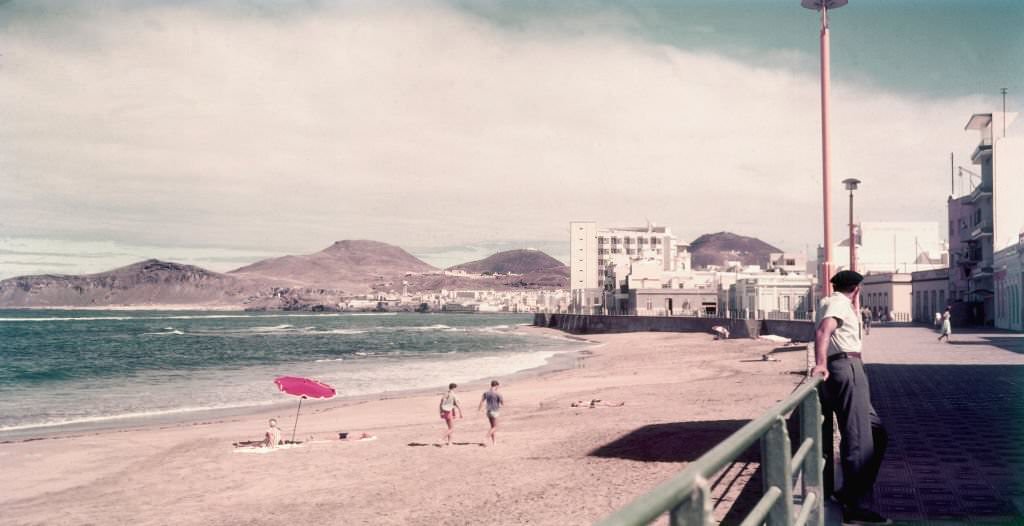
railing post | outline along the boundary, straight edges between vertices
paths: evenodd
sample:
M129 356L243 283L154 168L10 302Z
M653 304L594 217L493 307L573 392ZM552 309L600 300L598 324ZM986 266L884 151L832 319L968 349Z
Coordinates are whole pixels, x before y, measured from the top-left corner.
M824 467L822 445L822 419L820 402L816 391L804 398L800 410L801 441L807 438L812 438L814 443L813 447L803 461L802 474L804 502L808 502L808 495L813 494L817 495L812 505L817 506L809 517L807 524L811 526L824 526L824 511L825 500L823 478Z
M790 463L792 452L785 419L781 415L776 417L775 421L761 441L761 466L764 492L775 486L780 490L781 494L769 513L766 522L767 526L790 526L793 520L792 489L793 484Z
M704 478L698 476L695 480L693 489L689 496L670 512L670 526L710 526L712 513L710 483Z

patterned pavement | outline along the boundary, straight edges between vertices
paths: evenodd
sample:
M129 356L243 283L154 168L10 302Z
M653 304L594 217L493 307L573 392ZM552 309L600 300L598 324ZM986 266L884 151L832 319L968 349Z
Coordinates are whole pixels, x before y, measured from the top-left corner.
M902 524L937 525L964 524L1005 524L1024 525L1024 349L1024 334L1000 333L954 333L952 344L936 342L936 333L928 327L876 327L866 339L865 358L874 404L890 433L890 445L874 492L875 509Z

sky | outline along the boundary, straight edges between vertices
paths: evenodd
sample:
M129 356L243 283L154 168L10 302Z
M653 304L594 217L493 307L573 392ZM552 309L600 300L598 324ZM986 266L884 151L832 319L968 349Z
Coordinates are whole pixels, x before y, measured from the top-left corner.
M565 259L569 221L589 219L608 226L664 224L685 241L718 230L758 237L786 250L812 252L822 237L817 14L792 1L728 0L634 2L566 1L333 2L325 1L0 1L0 279L25 274L98 272L152 256L227 271L267 256L315 252L340 239L371 239L397 244L437 266L448 266L507 248L538 248ZM1015 112L1024 100L1024 3L1013 0L855 0L831 14L833 186L834 237L846 227L846 196L837 182L852 176L864 181L856 194L858 219L869 221L930 221L944 224L951 161L967 166L978 136L963 129L971 113L1000 111L1002 86L1008 88L1007 109Z

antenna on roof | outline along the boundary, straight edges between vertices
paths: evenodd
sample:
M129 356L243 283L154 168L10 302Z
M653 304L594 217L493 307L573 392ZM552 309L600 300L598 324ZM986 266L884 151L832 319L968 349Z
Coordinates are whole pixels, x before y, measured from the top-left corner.
M1002 96L1002 109L1003 131L1003 136L1005 139L1006 133L1006 96L1008 89L1004 87L1000 89Z

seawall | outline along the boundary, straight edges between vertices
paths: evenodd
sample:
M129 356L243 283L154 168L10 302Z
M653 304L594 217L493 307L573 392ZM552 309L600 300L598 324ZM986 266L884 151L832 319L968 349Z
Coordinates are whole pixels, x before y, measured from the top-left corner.
M710 333L713 326L722 326L729 330L731 338L755 338L761 335L770 334L786 337L796 341L813 341L814 322L801 320L758 320L714 318L647 316L598 315L548 313L535 313L534 326L554 328L574 334L620 333L627 332L693 332Z

